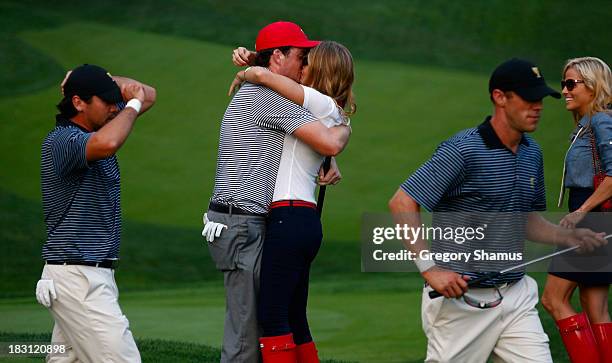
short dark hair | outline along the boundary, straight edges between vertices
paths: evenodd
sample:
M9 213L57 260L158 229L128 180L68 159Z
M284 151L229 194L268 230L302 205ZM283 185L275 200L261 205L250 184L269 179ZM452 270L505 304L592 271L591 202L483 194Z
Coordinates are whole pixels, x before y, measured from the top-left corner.
M56 106L62 116L66 118L71 118L77 115L78 113L72 102L72 97L67 97L65 96ZM78 96L88 104L92 101L92 96L88 96L82 97Z
M275 49L279 49L283 54L287 56L290 52L291 46L286 46L284 47L274 48L262 50L256 53L254 64L255 66L268 67L270 64L270 58L272 55Z
M511 91L502 91L507 98L512 98L515 94L515 92ZM491 91L490 96L491 103L492 102L495 106L495 102Z

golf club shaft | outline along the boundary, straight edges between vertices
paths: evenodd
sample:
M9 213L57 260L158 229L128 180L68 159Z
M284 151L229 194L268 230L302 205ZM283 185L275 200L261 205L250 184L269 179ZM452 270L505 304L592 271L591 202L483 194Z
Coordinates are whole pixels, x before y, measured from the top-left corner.
M468 281L468 286L472 286L483 281L491 279L497 277L502 274L504 274L513 270L521 268L553 257L578 249L580 246L576 245L559 251L554 252L549 254L521 264L502 270L498 272L489 273L477 278ZM435 290L429 292L429 297L433 299L443 296L442 294ZM612 235L611 234L604 237L604 239L609 239Z
M323 206L326 191L326 187L327 186L324 185L320 186L319 191L317 202L317 209L320 216L322 214ZM331 157L327 156L323 164L323 169L325 174L328 172L331 166Z
M513 270L521 268L553 257L575 250L581 246L576 245L576 246L569 247L565 249L540 257L512 267L503 270L498 273L500 274L504 274Z

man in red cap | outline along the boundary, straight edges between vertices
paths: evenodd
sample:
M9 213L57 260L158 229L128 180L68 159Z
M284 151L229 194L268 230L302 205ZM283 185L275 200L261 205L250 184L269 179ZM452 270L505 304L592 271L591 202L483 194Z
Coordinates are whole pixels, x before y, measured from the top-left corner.
M246 82L237 92L225 112L221 126L215 184L208 211L204 216L205 227L203 233L209 244L209 250L217 268L224 273L224 283L226 290L226 315L221 362L257 362L259 358L257 311L257 300L261 255L265 231L266 216L273 196L285 135L293 135L322 155L331 156L338 154L348 142L350 131L345 127L336 127L329 129L307 110L295 104L268 88ZM267 67L273 72L299 81L307 51L319 43L308 39L299 26L288 22L278 22L267 25L259 32L256 42L256 53L245 52L243 62ZM341 177L334 166L319 182L324 183L335 183ZM279 341L276 349L285 349L287 345Z

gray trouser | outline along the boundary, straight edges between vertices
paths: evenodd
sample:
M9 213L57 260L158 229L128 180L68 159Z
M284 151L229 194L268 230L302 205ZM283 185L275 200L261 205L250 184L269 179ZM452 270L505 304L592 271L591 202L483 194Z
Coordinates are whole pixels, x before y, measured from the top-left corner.
M259 361L259 346L258 339L260 335L257 320L257 298L259 287L259 278L262 247L265 234L265 217L224 214L208 210L208 216L209 220L227 225L228 229L223 231L220 237L215 238L214 242L209 243L209 251L217 269L224 273L224 283L226 291L226 312L223 344L221 358L222 363L238 363L242 362L251 363Z

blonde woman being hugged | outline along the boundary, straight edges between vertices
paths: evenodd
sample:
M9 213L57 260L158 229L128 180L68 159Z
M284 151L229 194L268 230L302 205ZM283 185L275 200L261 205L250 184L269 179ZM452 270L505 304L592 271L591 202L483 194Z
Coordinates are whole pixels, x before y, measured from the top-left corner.
M315 198L317 179L324 157L291 135L286 134L273 199L267 221L262 257L258 306L258 319L263 332L260 346L264 362L287 363L320 362L310 331L306 314L310 266L316 256L322 241L322 229ZM310 50L304 62L300 84L287 77L273 73L263 67L252 67L239 71L230 89L230 93L244 81L264 85L307 109L327 127L349 127L349 117L355 110L352 91L354 77L352 57L347 48L333 41L325 41Z
M572 112L576 125L566 157L562 190L558 205L562 204L565 188L569 189L569 213L559 223L564 227L586 226L598 232L611 233L612 214L592 213L602 211L601 205L612 196L612 116L610 109L612 98L612 76L609 66L600 59L592 57L569 59L563 70L562 91L566 101L566 109ZM566 266L575 266L576 259L570 256L553 260L542 299L543 306L555 320L570 358L573 362L612 363L612 326L608 309L608 293L612 277L612 272L608 267L600 272L576 272ZM604 265L610 261L609 243L606 250L601 248L595 252L589 260L589 264L594 265L603 258ZM578 315L570 303L574 290L579 287L582 312ZM594 187L594 176L600 172L604 175L599 187Z

